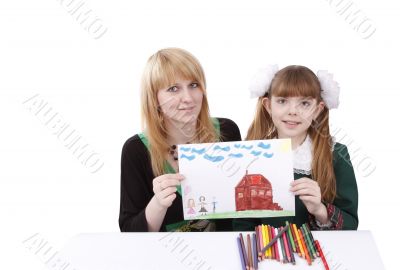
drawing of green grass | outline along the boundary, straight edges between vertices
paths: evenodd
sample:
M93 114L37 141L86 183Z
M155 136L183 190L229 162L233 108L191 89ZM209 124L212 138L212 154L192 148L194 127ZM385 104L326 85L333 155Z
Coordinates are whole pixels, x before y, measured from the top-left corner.
M192 219L204 219L225 218L240 218L247 217L251 218L264 217L274 217L291 216L295 216L295 212L294 211L284 210L280 211L268 210L248 210L244 211L237 211L218 213L206 213L206 215L194 217L189 218Z

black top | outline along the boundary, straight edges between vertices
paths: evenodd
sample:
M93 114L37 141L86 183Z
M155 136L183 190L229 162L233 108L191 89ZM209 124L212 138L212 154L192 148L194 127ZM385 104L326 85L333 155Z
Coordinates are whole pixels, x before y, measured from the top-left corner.
M121 190L120 207L119 224L121 232L148 232L147 221L145 215L145 208L154 195L152 182L155 177L152 171L149 152L137 134L125 141L122 151L121 162ZM177 192L177 196L167 211L163 222L159 231L166 231L166 225L183 221L182 197ZM232 120L224 118L217 118L220 127L221 141L241 141L241 136L238 126ZM216 220L216 230L221 231L232 230L231 219Z

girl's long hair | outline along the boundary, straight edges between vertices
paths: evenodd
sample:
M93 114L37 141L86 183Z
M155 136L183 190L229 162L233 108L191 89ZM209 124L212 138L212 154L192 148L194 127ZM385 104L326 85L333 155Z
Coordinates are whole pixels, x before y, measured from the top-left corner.
M247 135L246 140L251 140L270 139L277 138L277 131L270 115L263 105L262 99L267 97L271 100L271 96L288 97L293 97L298 96L315 98L319 104L322 100L320 83L317 77L311 70L303 66L293 65L284 68L277 72L271 83L271 85L266 94L258 99L255 116L249 128ZM312 141L312 150L313 154L312 167L312 178L317 181L321 189L322 200L326 202L332 202L336 195L336 181L333 167L332 140L329 129L329 110L325 105L322 111L308 129L308 133Z
M203 70L198 60L191 54L183 49L175 48L166 48L157 52L149 58L146 65L142 76L141 85L142 123L142 127L149 142L150 150L149 148L152 170L155 177L164 174L165 156L169 150L169 146L167 142L167 132L163 116L159 106L157 95L158 90L168 87L176 83L177 78L196 81L203 93L203 98L200 113L197 120L195 138L192 139L198 143L209 142L214 142L218 140L210 115L206 92L206 83Z

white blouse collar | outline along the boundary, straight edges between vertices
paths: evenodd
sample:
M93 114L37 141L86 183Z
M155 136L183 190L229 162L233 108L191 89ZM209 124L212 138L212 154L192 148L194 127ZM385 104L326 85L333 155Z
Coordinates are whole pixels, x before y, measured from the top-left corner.
M312 153L312 142L309 136L310 135L307 135L303 143L293 150L293 164L294 172L300 174L311 175Z
M293 163L294 173L307 175L311 175L312 157L312 143L311 139L309 135L307 135L303 143L295 149L293 151ZM335 143L335 138L331 137L332 142L332 146L331 150L333 151Z

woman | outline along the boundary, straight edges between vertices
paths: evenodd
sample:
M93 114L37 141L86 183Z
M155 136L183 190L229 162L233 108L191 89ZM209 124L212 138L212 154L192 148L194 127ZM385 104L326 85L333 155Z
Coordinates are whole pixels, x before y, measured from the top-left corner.
M241 140L240 132L236 124L228 119L210 117L206 91L206 84L203 70L197 59L185 50L174 48L168 48L159 51L150 57L143 73L141 89L142 93L142 123L145 128L143 133L137 134L126 141L123 147L121 162L121 198L119 224L121 231L198 231L231 230L231 220L227 219L223 220L188 222L183 220L182 198L180 194L180 182L184 180L184 176L178 173L178 155L176 145L188 143L201 143L221 141L236 141Z

